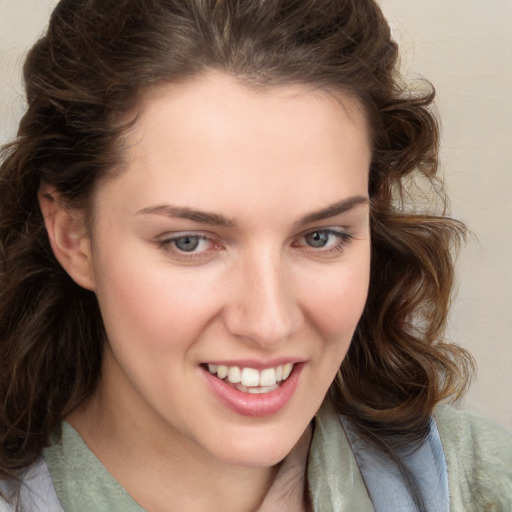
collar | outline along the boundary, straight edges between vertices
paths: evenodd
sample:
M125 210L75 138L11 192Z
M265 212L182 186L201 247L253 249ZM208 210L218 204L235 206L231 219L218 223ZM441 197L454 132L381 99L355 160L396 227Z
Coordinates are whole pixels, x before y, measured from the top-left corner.
M337 415L331 405L325 403L315 417L313 435L308 455L303 443L298 443L300 456L307 460L307 480L310 499L314 511L336 510L338 512L373 512L374 510L350 444ZM68 512L88 512L92 510L107 510L111 512L144 512L88 448L76 430L64 421L62 427L62 434L59 440L45 449L43 453L56 491L63 508ZM283 468L288 462L285 458Z

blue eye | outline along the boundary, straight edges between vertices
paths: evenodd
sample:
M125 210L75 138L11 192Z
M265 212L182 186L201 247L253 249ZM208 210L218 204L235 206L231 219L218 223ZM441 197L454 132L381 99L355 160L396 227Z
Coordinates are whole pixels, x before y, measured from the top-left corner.
M184 252L193 252L199 247L202 237L190 235L180 237L173 240L172 241L176 248Z
M331 236L333 236L332 234L325 231L315 231L305 235L304 238L307 244L312 247L316 248L320 248L325 247L328 243Z
M327 228L325 229L319 229L308 232L302 235L292 244L294 247L306 249L311 253L320 256L329 256L343 252L346 247L354 237L348 233L341 230Z
M158 241L158 245L164 250L179 258L196 257L203 256L209 252L213 244L212 240L205 236L185 233L181 234L177 234L176 236L168 237Z

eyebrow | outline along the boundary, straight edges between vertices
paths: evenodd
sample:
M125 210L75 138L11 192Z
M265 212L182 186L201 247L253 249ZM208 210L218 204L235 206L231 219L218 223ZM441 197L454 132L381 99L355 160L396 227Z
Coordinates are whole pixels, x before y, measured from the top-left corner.
M229 228L236 227L236 222L232 219L217 214L190 208L171 205L159 205L145 208L136 212L136 215L156 215L186 219L196 222L209 225ZM363 196L353 196L330 205L318 211L307 214L298 221L295 225L304 225L337 216L350 210L361 204L368 204L368 198Z
M223 227L235 227L235 221L218 214L193 209L186 207L181 207L170 205L160 205L146 208L137 211L137 215L142 214L151 214L186 219L194 221L199 223Z
M304 225L333 217L345 213L359 205L369 204L369 199L364 196L354 196L330 205L323 209L306 215L299 220L297 224L300 225Z

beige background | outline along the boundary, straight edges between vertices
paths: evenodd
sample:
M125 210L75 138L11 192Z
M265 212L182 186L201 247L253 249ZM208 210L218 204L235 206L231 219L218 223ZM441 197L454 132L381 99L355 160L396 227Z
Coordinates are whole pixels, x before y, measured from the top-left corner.
M460 407L494 418L512 432L512 97L512 0L381 0L382 6L392 25L396 38L402 45L404 71L414 76L423 75L435 84L438 94L438 104L443 126L442 162L454 216L466 222L478 238L469 242L463 251L459 263L459 288L450 323L449 335L452 340L470 349L476 357L479 367L478 378ZM14 133L17 121L23 110L20 69L26 49L44 29L54 0L0 0L0 143L8 140Z

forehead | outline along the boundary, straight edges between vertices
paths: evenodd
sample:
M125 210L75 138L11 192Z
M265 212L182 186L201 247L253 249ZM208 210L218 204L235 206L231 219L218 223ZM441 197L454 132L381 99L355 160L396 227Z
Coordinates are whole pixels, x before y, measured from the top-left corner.
M202 75L176 83L164 84L150 89L143 94L140 100L137 112L139 121L131 133L131 141L136 140L138 135L152 126L156 129L158 123L163 120L167 124L171 119L186 127L200 128L199 121L209 137L213 135L220 136L226 133L221 128L227 128L229 136L233 135L230 131L236 122L239 128L245 128L239 136L256 136L258 128L271 129L287 128L286 133L297 136L307 123L309 133L321 126L330 131L331 123L353 124L370 138L370 133L366 111L360 100L350 93L304 84L289 84L256 86L228 74L216 71L210 71ZM296 123L297 130L292 130L289 121Z
M163 86L148 93L140 104L137 121L126 137L126 151L120 179L126 195L130 195L134 206L145 207L147 202L158 203L176 202L177 194L187 201L187 206L216 209L225 201L242 195L246 205L272 200L274 192L296 200L306 197L333 202L366 190L371 152L366 117L360 103L347 95L311 89L298 85L287 85L258 89L247 87L232 77L217 72L185 82Z

